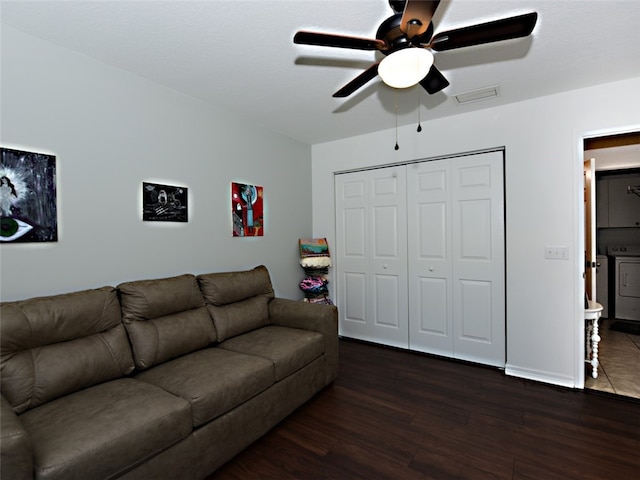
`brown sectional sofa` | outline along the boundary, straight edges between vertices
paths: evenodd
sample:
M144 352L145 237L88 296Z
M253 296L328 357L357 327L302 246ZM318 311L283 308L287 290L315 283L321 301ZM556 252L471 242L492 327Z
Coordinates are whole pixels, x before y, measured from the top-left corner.
M263 434L336 378L338 366L337 312L335 307L275 298L267 268L261 266L249 271L191 275L124 283L117 286L0 304L0 372L1 376L0 477L10 479L199 479L208 475Z

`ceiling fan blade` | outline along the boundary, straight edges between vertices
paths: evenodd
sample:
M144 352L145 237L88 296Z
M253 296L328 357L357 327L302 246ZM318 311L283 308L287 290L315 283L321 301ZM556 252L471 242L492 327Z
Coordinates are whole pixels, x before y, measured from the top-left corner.
M419 82L422 87L430 94L434 94L438 92L447 87L449 83L439 70L433 65L432 65L427 75Z
M431 22L431 20L441 0L432 1L418 0L407 0L405 6L400 25L400 29L410 39L416 36L424 34L427 30Z
M324 33L305 31L298 31L294 36L294 43L299 44L323 46L364 50L378 50L382 51L388 48L385 42L381 40Z
M522 37L528 36L532 32L537 20L537 13L533 12L526 14L507 18L485 23L439 33L434 36L431 42L431 48L436 51L443 51L477 45Z
M348 96L363 86L368 82L377 76L378 72L378 67L379 63L375 63L362 73L344 86L339 90L333 94L333 97L339 98L343 98Z

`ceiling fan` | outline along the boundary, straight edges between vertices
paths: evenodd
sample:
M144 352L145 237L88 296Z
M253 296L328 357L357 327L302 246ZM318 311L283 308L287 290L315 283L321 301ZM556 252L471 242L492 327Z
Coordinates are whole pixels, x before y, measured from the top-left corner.
M389 0L389 4L395 13L382 22L377 31L375 39L307 31L298 31L294 37L294 43L299 44L376 51L382 52L385 56L381 61L375 63L335 93L332 97L347 97L379 74L387 85L397 88L406 88L419 83L430 94L435 94L450 84L433 63L433 51L438 52L529 36L537 22L537 13L534 12L433 34L432 18L441 0Z

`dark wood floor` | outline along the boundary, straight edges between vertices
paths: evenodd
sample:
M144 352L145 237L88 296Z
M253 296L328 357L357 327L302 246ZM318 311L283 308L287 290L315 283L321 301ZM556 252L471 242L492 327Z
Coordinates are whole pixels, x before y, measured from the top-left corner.
M464 479L625 480L640 479L640 402L602 394L571 390L505 376L502 371L342 339L339 378L329 387L213 475L210 480L247 479Z

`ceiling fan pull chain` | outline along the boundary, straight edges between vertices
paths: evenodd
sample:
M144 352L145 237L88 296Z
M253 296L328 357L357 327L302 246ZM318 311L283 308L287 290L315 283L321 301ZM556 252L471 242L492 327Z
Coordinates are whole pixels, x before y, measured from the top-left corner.
M398 144L398 112L397 95L397 91L396 89L394 93L395 99L395 122L396 120L395 127L395 135L396 141L394 149L397 151L400 148Z
M421 93L419 89L418 91L418 103L417 101L418 109L418 122L417 131L419 134L422 130L421 124L420 107Z

